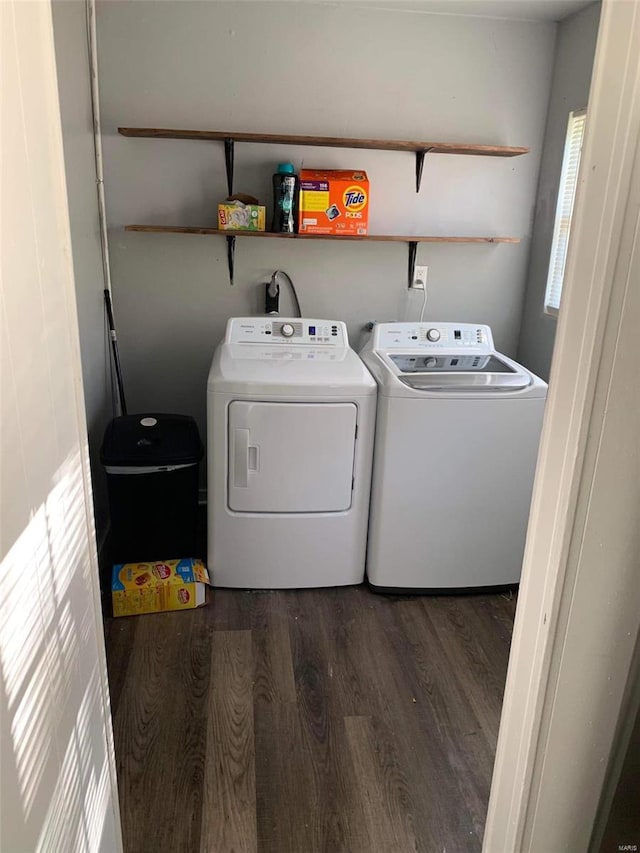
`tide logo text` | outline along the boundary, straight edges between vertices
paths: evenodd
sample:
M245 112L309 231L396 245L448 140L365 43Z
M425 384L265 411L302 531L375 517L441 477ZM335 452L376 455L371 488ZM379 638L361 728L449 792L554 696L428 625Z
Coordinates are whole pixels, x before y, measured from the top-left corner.
M367 203L367 195L361 186L354 185L346 188L343 194L343 202L344 206L348 211L357 212L363 210Z

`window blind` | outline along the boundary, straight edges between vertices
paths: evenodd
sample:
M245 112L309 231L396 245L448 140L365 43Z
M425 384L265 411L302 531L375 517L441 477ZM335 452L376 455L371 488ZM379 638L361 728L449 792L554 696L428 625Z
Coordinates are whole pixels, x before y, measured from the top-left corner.
M573 210L577 186L577 182L586 118L586 110L570 112L567 130L554 227L545 298L545 310L554 314L559 310Z

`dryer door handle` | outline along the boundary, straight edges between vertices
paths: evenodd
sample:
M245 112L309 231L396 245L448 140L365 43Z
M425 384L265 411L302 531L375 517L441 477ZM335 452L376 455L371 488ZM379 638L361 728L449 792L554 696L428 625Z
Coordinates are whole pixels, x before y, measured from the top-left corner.
M255 445L249 445L247 451L248 449L247 458L247 465L249 471L259 471L260 456L259 455L259 446Z
M249 429L243 428L236 428L233 432L233 461L232 482L235 487L243 488L247 488L249 484L249 471L259 472L260 468L260 450L258 445L249 445L250 433Z
M238 428L234 430L233 437L233 483L235 487L244 488L248 488L249 456L249 429Z

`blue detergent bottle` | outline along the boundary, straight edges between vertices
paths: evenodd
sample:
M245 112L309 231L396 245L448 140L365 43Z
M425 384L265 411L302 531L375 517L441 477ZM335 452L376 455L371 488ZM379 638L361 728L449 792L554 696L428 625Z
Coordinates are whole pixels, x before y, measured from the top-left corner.
M273 176L274 205L271 231L281 233L297 233L297 217L299 182L293 163L282 163L277 166L277 171Z

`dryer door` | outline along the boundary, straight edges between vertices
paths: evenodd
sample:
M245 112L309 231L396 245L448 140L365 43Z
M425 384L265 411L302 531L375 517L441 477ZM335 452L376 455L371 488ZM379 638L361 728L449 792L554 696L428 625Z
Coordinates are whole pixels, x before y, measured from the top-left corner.
M229 405L228 428L228 505L231 510L246 512L285 513L332 512L348 510L351 504L357 409L354 403L294 403L234 401Z

